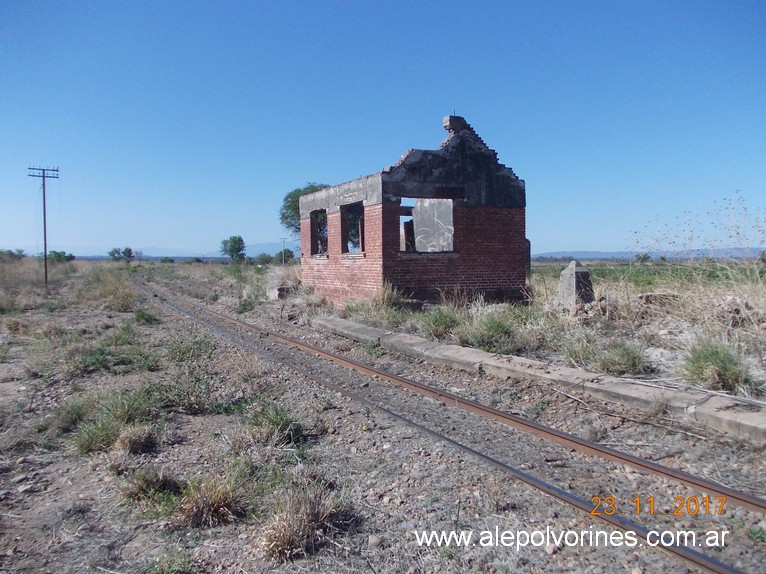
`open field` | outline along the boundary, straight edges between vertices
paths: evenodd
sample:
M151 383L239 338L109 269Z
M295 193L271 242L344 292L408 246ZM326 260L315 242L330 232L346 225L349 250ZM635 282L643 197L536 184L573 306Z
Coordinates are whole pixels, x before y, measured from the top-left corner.
M494 522L513 525L557 523L559 510L530 503L524 489L408 429L398 429L385 417L306 384L296 385L296 376L211 334L192 322L166 312L134 290L129 279L135 273L192 301L332 346L335 350L397 370L414 367L381 351L312 332L306 325L313 314L335 313L361 321L466 344L675 385L692 384L763 400L766 305L763 269L753 264L591 266L598 304L574 310L556 309L553 298L561 265L535 269L531 286L535 302L525 307L490 305L463 294L445 294L442 302L424 312L413 312L394 291L383 292L376 300L332 311L300 287L299 269L192 263L135 265L71 262L51 266L51 293L44 290L39 260L0 262L0 500L0 571L17 572L309 572L548 572L581 571L650 572L668 564L662 556L566 549L512 552L497 548L467 551L418 547L404 534L416 528L445 528ZM631 413L597 402L586 406L527 381L508 382L474 379L448 369L420 364L423 377L437 379L498 406L550 424L744 488L762 488L763 453L750 445L669 419L660 404L654 413ZM766 556L766 522L734 514L743 556ZM292 297L272 304L264 301L269 286L292 285ZM582 526L582 517L567 516L567 524Z

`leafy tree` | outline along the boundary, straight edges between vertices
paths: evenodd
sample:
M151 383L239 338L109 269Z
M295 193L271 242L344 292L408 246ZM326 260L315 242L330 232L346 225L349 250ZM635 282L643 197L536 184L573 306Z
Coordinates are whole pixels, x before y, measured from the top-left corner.
M328 185L316 183L307 183L304 187L295 189L285 195L279 214L280 222L285 229L295 236L299 236L300 232L300 221L299 198L303 196L329 187Z
M131 247L126 247L122 249L121 253L122 259L123 259L129 263L133 258L134 260L135 255Z
M122 258L122 251L118 248L112 248L108 253L112 260L117 261L121 260Z
M641 264L645 263L649 261L651 257L648 253L639 253L635 255L636 262L640 264Z
M244 261L246 248L244 240L241 236L231 236L230 238L222 240L221 245L221 254L230 258L234 262L240 263Z
M272 256L265 252L259 254L253 259L253 263L257 265L266 265L271 264L273 260Z
M0 261L18 261L27 256L24 251L20 249L13 250L5 249L0 251Z
M274 264L280 264L285 263L289 263L295 260L295 254L291 249L287 248L279 252L273 257L272 262Z
M53 250L48 253L48 260L53 263L67 262L75 259L74 255L70 253L68 254L63 251L57 251Z

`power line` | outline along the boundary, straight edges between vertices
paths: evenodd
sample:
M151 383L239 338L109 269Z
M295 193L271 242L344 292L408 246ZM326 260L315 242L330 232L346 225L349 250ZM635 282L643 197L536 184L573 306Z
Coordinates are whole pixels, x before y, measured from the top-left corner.
M48 272L47 229L46 198L46 179L50 178L55 180L59 178L59 168L48 168L28 167L29 172L27 176L34 177L38 177L42 178L43 215L44 249L45 286L46 288L46 293L48 290Z

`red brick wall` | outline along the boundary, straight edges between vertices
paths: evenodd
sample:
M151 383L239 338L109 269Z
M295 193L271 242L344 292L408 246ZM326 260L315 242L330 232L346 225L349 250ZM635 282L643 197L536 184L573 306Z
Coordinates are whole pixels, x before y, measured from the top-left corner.
M459 290L479 291L491 296L514 299L522 298L526 283L527 251L524 209L516 209L485 207L455 207L453 212L454 238L454 253L398 253L384 265L384 276L392 285L417 298L437 298L440 291ZM394 228L398 235L398 212Z
M349 300L369 298L383 285L381 236L382 220L382 203L364 208L365 228L365 253L342 253L341 235L341 213L329 213L327 218L328 230L328 257L311 257L310 252L310 227L308 219L301 222L302 280L317 292L324 294L329 301L338 304L343 304Z
M487 295L513 299L522 297L526 282L527 248L525 236L525 213L523 209L483 207L455 207L453 214L454 236L454 253L400 253L399 204L384 203L365 207L365 254L341 254L341 213L328 213L328 257L320 258L310 256L310 227L306 220L301 228L302 268L303 281L335 303L343 304L349 300L367 298L381 288L386 280L409 296L427 299L437 298L439 292L458 289L483 292Z

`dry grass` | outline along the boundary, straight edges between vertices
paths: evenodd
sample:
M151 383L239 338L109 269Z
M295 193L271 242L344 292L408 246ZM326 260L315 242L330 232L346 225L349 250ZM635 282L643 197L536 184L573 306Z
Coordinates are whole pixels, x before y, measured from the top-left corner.
M154 451L158 443L158 438L154 429L149 425L137 425L123 429L115 441L114 446L118 449L128 454L140 454Z
M299 263L292 263L285 265L271 265L267 267L264 280L264 286L266 290L279 287L285 287L292 291L297 291L301 283L301 268Z
M304 429L296 417L280 406L272 402L261 402L251 420L251 424L263 442L275 446L295 445L304 439Z
M177 526L200 527L210 527L231 522L238 516L244 514L244 507L237 494L234 483L230 480L213 477L197 482L190 482L184 489L182 497L175 510L174 522Z
M76 274L79 266L72 263L63 263L49 264L49 294L45 291L44 262L39 258L26 257L22 259L12 259L0 258L0 314L12 313L41 308L46 305L55 306L63 304L57 302L61 289L72 276Z
M349 504L345 495L335 490L327 483L304 467L297 466L289 485L278 493L273 514L263 529L262 547L267 556L278 561L286 561L301 555L305 556L314 552L324 539L334 531L345 529L352 520L349 510Z
M132 312L140 299L130 284L129 275L129 269L123 266L103 265L97 266L92 266L84 273L84 283L77 296L82 300L91 301L103 301L107 309L118 312Z

